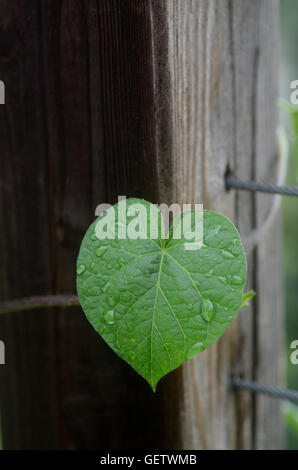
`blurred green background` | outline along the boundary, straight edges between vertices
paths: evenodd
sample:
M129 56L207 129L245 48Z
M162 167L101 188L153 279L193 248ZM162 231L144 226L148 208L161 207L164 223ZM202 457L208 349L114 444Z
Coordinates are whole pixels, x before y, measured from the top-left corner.
M291 350L290 345L293 340L298 340L298 317L297 313L298 289L298 203L296 198L283 198L283 250L284 254L283 258L286 317L286 361L287 383L288 388L298 389L298 365L291 365L290 358ZM289 102L291 91L290 85L293 80L298 80L298 0L280 0L280 25L281 37L280 46L281 50L280 85L280 96ZM298 185L297 162L298 135L294 133L293 116L287 115L285 111L281 111L280 117L282 123L286 128L290 144L290 151L287 184ZM298 449L298 407L286 404L284 408L287 427L287 449ZM298 118L298 105L296 105Z

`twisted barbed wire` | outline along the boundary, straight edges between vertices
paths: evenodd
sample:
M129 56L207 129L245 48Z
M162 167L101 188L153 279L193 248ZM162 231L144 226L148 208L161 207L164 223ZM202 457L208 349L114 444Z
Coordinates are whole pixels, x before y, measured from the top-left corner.
M289 389L283 389L273 386L265 385L261 383L250 381L246 381L236 377L232 377L232 383L235 388L243 389L254 393L263 394L275 398L280 399L287 400L298 403L298 391L293 390Z
M238 179L234 176L228 175L225 180L227 189L235 188L236 189L249 191L256 192L260 192L273 194L277 194L289 196L294 196L298 197L298 187L294 186L288 186L282 185L282 186L271 183L253 181L253 180L249 181L245 181Z

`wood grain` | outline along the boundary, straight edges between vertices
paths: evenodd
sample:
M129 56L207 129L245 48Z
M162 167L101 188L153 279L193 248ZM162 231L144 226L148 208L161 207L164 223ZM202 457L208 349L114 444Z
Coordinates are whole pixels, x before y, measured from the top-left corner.
M1 184L1 227L5 228L1 236L1 296L6 299L23 296L75 291L75 262L81 240L86 229L93 219L96 206L103 202L116 202L117 195L140 196L157 202L158 190L155 132L153 69L150 9L146 1L76 1L52 1L28 1L1 5L2 58L0 62L0 74L7 87L7 104L0 109L2 179ZM72 308L13 315L0 320L1 339L7 344L7 365L1 369L1 413L3 424L4 447L13 449L74 448L122 448L157 447L162 444L164 427L161 392L153 395L145 382L138 376L101 341L78 308Z
M271 78L276 74L276 23L277 9L275 0L168 0L164 2L157 0L59 0L5 2L1 4L0 35L0 78L6 84L6 105L0 107L1 157L0 202L1 209L0 264L1 298L6 299L35 295L75 292L75 261L82 236L93 218L96 206L103 202L115 203L118 195L143 197L153 202L203 202L205 208L218 210L232 219L244 237L262 220L270 199L225 191L224 176L228 166L240 177L272 177L275 147L275 107L276 84ZM231 373L246 379L256 378L274 385L278 381L281 352L281 294L279 271L279 221L275 230L249 259L248 287L254 286L258 293L257 302L244 311L217 343L162 380L154 396L146 383L110 350L88 324L79 308L57 309L15 314L0 319L0 337L6 344L7 365L0 368L1 411L5 449L78 448L107 448L114 449L149 448L220 449L279 447L281 440L279 409L267 398L253 400L247 392L235 392L231 387Z

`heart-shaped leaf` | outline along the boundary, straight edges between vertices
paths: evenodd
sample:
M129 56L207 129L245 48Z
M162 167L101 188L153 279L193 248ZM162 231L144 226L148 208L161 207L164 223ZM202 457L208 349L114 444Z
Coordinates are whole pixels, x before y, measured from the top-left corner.
M234 226L227 218L213 211L203 211L203 246L199 249L188 249L189 237L181 236L179 240L173 236L176 228L183 225L185 212L176 220L167 240L163 238L161 214L155 206L143 200L129 198L126 202L126 223L120 213L121 202L106 211L89 227L81 245L77 263L77 289L81 305L88 319L96 330L114 351L146 379L154 390L158 381L166 374L209 346L221 336L236 315L241 305L242 293L246 278L246 259L238 232ZM123 238L128 221L145 234L150 231L136 223L137 218L129 214L129 208L136 204L146 210L149 228L153 213L158 216L158 235L154 238ZM98 239L97 224L113 210L115 214L115 239ZM191 223L193 228L195 211L191 211Z

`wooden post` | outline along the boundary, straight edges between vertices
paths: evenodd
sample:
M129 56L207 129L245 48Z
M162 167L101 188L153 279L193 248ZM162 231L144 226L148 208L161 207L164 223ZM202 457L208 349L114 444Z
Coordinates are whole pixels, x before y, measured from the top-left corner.
M75 292L75 262L81 239L99 203L116 201L118 195L143 197L153 202L203 202L205 208L218 210L233 219L244 238L262 219L271 199L225 191L224 176L228 165L241 177L269 178L275 158L275 128L277 4L275 0L100 0L50 0L42 2L31 0L22 4L5 1L1 7L0 32L0 78L5 84L6 104L0 108L2 178L0 183L1 251L0 283L2 299L54 293ZM249 258L249 287L257 289L257 301L242 313L218 342L164 379L154 395L145 382L111 351L97 336L79 308L52 309L13 314L0 319L0 338L6 345L6 365L0 368L1 390L1 407L4 447L12 449L77 448L181 448L185 449L266 448L280 446L282 433L278 405L267 398L252 399L247 392L235 392L231 386L231 373L277 385L281 352L281 317L279 258L279 224L277 220L275 229Z

